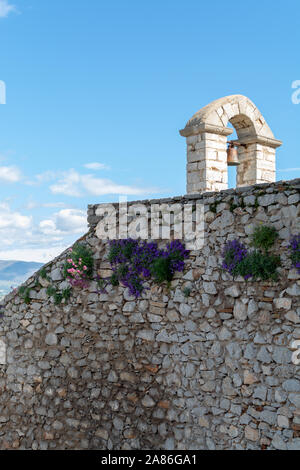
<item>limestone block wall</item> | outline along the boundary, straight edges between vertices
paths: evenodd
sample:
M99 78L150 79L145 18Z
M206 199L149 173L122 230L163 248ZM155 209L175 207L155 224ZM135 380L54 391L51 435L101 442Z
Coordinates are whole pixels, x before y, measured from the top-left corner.
M170 288L150 282L140 299L132 298L123 287L109 287L107 293L98 293L94 282L87 290L75 289L70 301L57 306L46 293L47 285L51 283L62 289L66 284L60 271L67 256L67 251L44 267L51 280L43 279L38 273L27 281L31 299L27 305L17 292L6 297L0 325L0 339L7 345L7 363L0 366L0 449L266 449L300 449L300 366L293 363L291 343L300 338L300 276L291 266L286 247L291 234L299 233L299 199L300 179L214 193L175 198L170 201L183 206L197 201L205 204L205 243L203 249L191 251L184 273L176 274ZM280 234L274 250L282 256L279 282L254 282L235 279L221 271L221 250L227 240L238 238L247 244L253 227L261 222L273 225ZM88 216L90 231L81 239L94 250L97 273L103 276L108 275L110 266L107 260L107 242L97 238L95 230L100 218L96 214L98 205L89 207ZM150 211L151 205L166 201L143 201Z

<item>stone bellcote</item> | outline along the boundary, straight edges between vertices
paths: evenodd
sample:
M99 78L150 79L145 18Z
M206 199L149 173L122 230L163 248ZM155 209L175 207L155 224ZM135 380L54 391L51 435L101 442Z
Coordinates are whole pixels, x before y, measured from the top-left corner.
M237 186L246 186L261 183L275 182L276 176L275 149L283 143L275 139L271 130L258 109L251 100L242 95L232 95L214 101L197 112L188 122L180 134L186 138L187 144L187 193L190 194L208 191L218 191L227 189L228 185L227 160L227 137L233 132L231 128L227 127L229 121L235 129L238 137L235 143L237 144L239 164L237 168Z

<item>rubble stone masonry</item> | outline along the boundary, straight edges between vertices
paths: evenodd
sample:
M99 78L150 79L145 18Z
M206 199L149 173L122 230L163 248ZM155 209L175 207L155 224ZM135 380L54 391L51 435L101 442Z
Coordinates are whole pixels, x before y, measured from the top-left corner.
M107 293L97 293L94 281L87 290L74 289L70 302L56 306L46 291L50 281L36 274L24 284L30 288L31 302L27 305L16 291L5 298L4 317L0 321L0 340L6 344L7 361L0 366L0 449L191 449L300 449L300 365L293 364L291 343L300 339L300 276L291 265L287 245L291 235L299 233L299 195L300 179L286 182L269 183L211 193L196 194L160 201L138 201L150 208L152 204L171 203L183 205L194 202L205 205L205 242L202 249L191 251L184 273L178 273L169 287L149 282L141 298L137 299L130 296L124 287L109 287ZM226 241L237 238L247 245L253 227L261 223L274 226L280 235L273 250L282 258L279 282L254 282L235 279L221 270L221 251ZM107 260L107 242L98 239L95 232L99 219L96 205L88 208L89 232L82 238L94 251L97 273L104 277L110 274L110 265ZM44 267L52 282L61 289L67 285L61 273L61 267L67 256L66 252Z

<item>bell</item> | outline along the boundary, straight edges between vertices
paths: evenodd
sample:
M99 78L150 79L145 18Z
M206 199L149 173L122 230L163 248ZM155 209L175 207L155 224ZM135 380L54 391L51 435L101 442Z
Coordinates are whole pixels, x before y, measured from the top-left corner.
M230 166L238 166L240 163L238 159L238 153L233 143L229 143L229 145L227 149L227 165Z

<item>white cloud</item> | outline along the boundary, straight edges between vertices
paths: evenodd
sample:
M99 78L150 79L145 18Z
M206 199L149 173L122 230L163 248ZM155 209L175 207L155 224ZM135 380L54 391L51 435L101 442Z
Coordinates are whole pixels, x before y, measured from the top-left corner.
M65 209L58 212L55 216L57 229L63 232L80 233L84 233L87 229L87 215L85 211L76 209Z
M87 219L86 212L78 209L64 209L56 213L55 213L51 219L46 219L40 222L39 226L42 233L46 235L55 235L78 234L84 234L87 230Z
M0 0L0 18L4 18L7 17L10 12L16 11L16 7L14 6L15 5L9 4L8 0Z
M48 235L52 235L56 233L56 226L54 221L50 219L48 219L40 222L39 226L43 234Z
M104 179L96 178L91 175L81 175L81 181L82 185L86 191L90 194L97 196L108 194L118 194L135 195L139 195L144 193L155 192L155 188L140 188L132 186L120 185L108 179Z
M141 188L133 186L123 185L118 184L108 179L97 178L90 174L82 175L73 169L68 170L70 171L64 173L62 178L57 183L50 186L50 190L55 194L62 194L74 197L81 197L87 194L96 196L113 194L136 195L159 192L157 188Z
M74 207L72 199L69 203L55 201L46 203L32 200L30 196L29 201L24 201L22 208L17 210L11 208L9 199L0 202L0 259L5 259L48 262L74 243L80 236L87 232L87 218L86 211ZM58 171L50 171L34 176L31 181L27 181L17 166L12 165L0 166L0 183L16 183L20 181L25 184L40 185L49 183L52 194L61 194L76 198L89 195L100 196L112 194L117 195L136 195L159 192L158 189L119 184L109 179L99 178L92 171L104 169L103 163L88 163L90 172L86 174L70 169L64 172ZM32 215L22 211L38 208L53 208L54 213L45 215L43 219L35 219L38 214Z
M79 236L84 234L87 230L87 221L86 212L78 209L63 209L55 213L49 218L36 223L31 216L24 215L18 211L12 210L7 201L0 201L0 238L1 242L0 251L0 259L5 260L17 260L47 262L54 258L74 243Z
M22 230L27 229L31 226L32 221L31 217L25 216L19 213L20 212L15 212L11 211L7 203L1 201L0 206L0 232L4 229L11 229L16 230L20 229Z
M63 245L65 244L60 244L52 247L30 248L19 248L10 250L0 251L0 260L13 260L46 263L57 257L60 254L67 248L68 248L69 244Z
M276 171L281 172L291 172L300 171L300 168L286 168L284 169L279 169Z
M50 171L50 170L43 173L35 175L33 179L28 179L25 181L24 181L26 185L31 186L39 186L43 184L52 180L54 180L58 177L59 173L54 171Z
M62 208L67 206L68 205L63 202L55 202L51 203L47 203L41 204L41 207L50 208Z
M32 200L30 200L22 207L27 210L31 210L39 208L64 208L68 207L68 205L62 202L44 203L40 203L36 201Z
M88 169L97 171L98 170L109 170L110 168L110 167L102 163L95 162L89 163L88 163L83 166Z
M15 183L21 180L21 173L19 169L15 166L1 166L0 169L0 182L11 183Z
M32 227L32 218L22 214L17 211L11 210L7 202L3 201L5 202L0 202L0 228L1 252L0 259L10 259L10 248L13 247L13 248L21 246L25 242L30 240Z
M78 197L83 196L82 195L78 188L80 183L80 175L74 169L70 169L69 171L64 173L63 177L58 181L58 183L50 186L50 190L55 194L63 194L69 196L76 197Z

